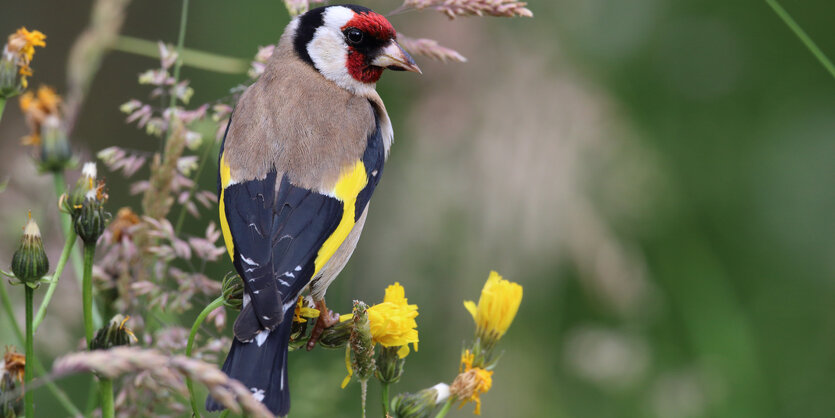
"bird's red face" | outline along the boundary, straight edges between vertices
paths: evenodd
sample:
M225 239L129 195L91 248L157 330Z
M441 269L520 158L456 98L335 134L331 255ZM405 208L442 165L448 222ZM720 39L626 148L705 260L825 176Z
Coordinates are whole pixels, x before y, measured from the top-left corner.
M327 78L347 89L359 93L373 88L385 69L404 71L421 72L410 55L400 47L396 40L396 31L385 17L364 7L351 5L338 5L314 9L302 15L291 25L295 25L294 46L300 58L310 63Z

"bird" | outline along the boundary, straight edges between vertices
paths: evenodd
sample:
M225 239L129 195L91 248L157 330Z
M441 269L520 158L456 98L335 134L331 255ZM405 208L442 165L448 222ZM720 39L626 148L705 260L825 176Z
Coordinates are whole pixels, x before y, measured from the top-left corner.
M366 220L370 199L380 181L393 139L393 126L375 86L385 69L421 73L413 58L397 43L395 29L385 17L365 7L349 4L318 7L295 17L288 23L261 77L244 91L231 114L219 152L218 189L220 222L225 245L244 286L243 306L233 326L234 340L221 370L244 384L272 413L282 417L290 411L290 401L287 366L288 342L298 296L307 291L320 311L308 350L324 328L334 323L339 317L327 309L324 299L328 285L337 277L353 253ZM209 395L205 406L211 412L224 407Z

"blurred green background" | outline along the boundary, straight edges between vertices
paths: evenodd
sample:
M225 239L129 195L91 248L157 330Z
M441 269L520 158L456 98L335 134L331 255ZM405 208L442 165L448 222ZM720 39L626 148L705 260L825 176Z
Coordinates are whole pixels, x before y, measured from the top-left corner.
M461 300L476 298L491 268L524 286L525 296L516 321L500 345L505 351L483 404L484 417L832 417L835 410L835 82L764 2L621 0L533 0L534 19L465 18L452 21L432 12L412 12L390 18L397 29L407 35L433 38L469 57L467 64L440 64L418 57L424 76L386 73L378 87L395 125L396 139L363 236L352 262L328 293L329 307L346 313L352 300L380 301L386 285L399 280L411 302L419 305L420 350L408 357L405 377L392 392L413 391L455 378L461 346L471 338L473 326ZM136 84L137 73L158 66L153 59L113 51L105 59L71 141L86 157L110 145L153 151L159 143L126 123L117 106L132 98L146 99L149 90ZM18 140L27 131L17 106L11 101L0 125L0 176L11 180L0 201L3 217L1 251L10 255L29 208L41 219L50 258L56 260L62 246L50 178L37 175ZM289 19L281 1L192 1L185 46L249 60L259 46L275 42ZM10 33L21 25L47 33L47 47L36 54L32 86L46 83L64 91L67 50L89 19L91 1L28 1L0 5L0 33ZM291 352L292 416L359 416L359 385L338 389L345 370L342 351ZM42 361L72 350L82 334L75 280L63 280L63 297L51 304L69 314L48 316L38 337ZM131 3L122 34L151 40L176 41L181 2L148 0ZM825 0L783 0L783 5L831 57L835 55L832 21L835 4ZM247 78L184 67L183 74L196 90L192 104L214 100ZM138 204L139 198L127 194L127 181L108 173L112 208ZM41 416L61 416L62 411L44 389L37 394ZM83 404L85 386L70 378L60 383ZM383 13L397 8L398 1L378 0L363 3ZM370 384L369 416L378 416L378 386ZM214 215L210 213L186 227L197 234ZM214 189L214 166L200 180L205 189ZM0 342L15 341L6 323L1 323ZM212 274L219 279L231 266L220 262ZM471 416L471 404L450 416ZM196 311L181 320L189 325Z

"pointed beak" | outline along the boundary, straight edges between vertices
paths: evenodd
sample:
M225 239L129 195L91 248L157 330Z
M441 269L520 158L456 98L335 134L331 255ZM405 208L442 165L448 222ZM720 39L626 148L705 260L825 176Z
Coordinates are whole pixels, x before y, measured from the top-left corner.
M395 40L391 40L378 54L371 63L371 64L375 66L397 71L410 71L422 74L422 72L411 57Z

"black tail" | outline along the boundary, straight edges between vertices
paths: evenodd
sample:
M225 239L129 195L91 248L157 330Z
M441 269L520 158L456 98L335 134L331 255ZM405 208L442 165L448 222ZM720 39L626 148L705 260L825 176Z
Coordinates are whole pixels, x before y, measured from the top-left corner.
M290 309L276 329L269 333L265 340L259 340L260 335L250 342L243 343L233 337L233 344L222 368L223 372L242 383L274 414L278 416L284 416L288 414L290 407L290 402L287 367L288 344L294 310ZM216 402L210 395L206 401L206 410L215 411L225 409L222 405ZM258 341L263 341L259 346Z

